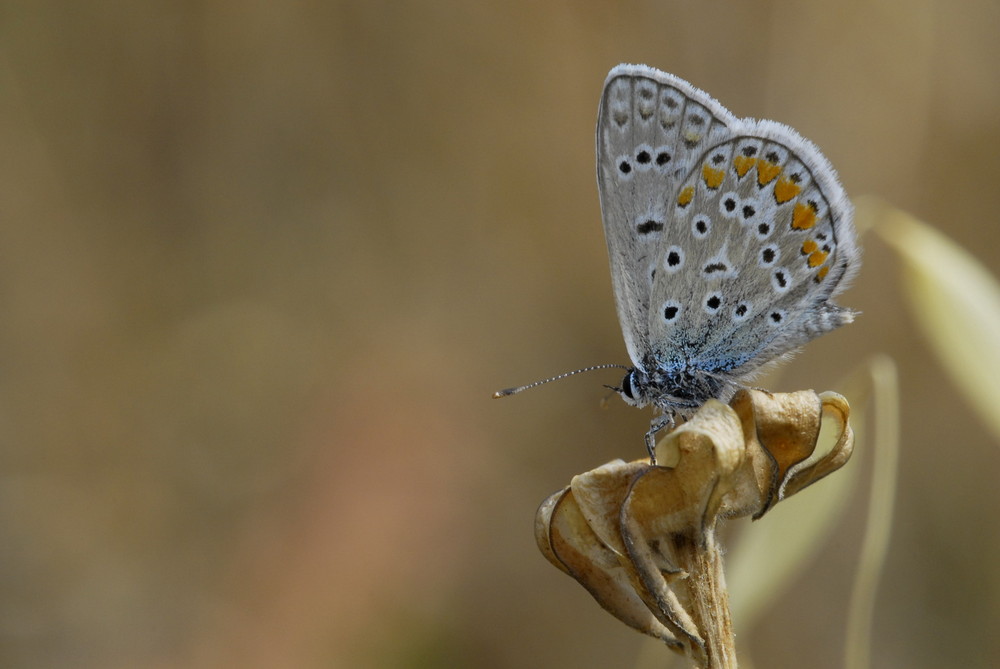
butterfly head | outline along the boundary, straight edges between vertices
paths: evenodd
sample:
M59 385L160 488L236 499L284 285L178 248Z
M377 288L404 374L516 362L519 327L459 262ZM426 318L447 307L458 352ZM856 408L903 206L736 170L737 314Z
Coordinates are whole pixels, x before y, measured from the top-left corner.
M649 393L650 389L650 380L646 372L638 368L629 368L621 383L621 387L615 389L626 403L632 406L643 407L649 404L652 400Z
M669 369L652 365L654 371L650 373L639 367L629 368L622 380L620 388L614 388L626 403L640 408L651 404L665 413L685 415L698 408L711 397L727 401L739 385L724 374L714 373L692 368Z

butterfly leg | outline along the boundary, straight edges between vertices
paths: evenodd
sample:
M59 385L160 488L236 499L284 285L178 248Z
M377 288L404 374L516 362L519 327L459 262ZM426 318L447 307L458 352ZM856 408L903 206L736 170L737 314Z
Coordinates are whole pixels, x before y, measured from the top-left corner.
M656 442L655 438L656 434L665 429L672 428L675 424L675 420L673 414L664 414L653 419L650 429L645 436L645 441L652 465L656 465L655 448Z

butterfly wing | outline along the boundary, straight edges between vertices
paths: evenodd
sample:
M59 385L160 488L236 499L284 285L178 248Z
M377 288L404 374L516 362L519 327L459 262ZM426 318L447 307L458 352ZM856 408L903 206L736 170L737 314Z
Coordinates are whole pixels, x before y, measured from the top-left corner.
M730 136L701 153L682 180L670 213L672 228L651 293L648 332L657 364L665 368L695 369L735 378L747 375L763 364L852 319L854 313L829 301L842 290L860 265L852 219L853 210L829 163L813 144L788 127L774 122L742 119L730 125Z
M628 352L634 364L640 368L665 331L651 315L651 306L658 310L664 305L654 297L654 286L665 281L661 267L665 251L681 231L676 230L676 203L683 183L699 165L707 148L731 136L730 126L738 120L711 97L681 79L645 66L621 65L612 69L606 80L600 106L597 130L597 169L602 213L618 314Z

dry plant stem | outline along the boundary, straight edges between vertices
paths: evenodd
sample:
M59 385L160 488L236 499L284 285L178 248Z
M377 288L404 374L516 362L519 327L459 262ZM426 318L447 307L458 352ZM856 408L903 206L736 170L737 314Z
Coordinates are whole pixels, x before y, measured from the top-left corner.
M676 546L678 557L688 570L687 587L690 600L689 613L703 635L707 657L706 669L736 669L737 663L733 630L723 569L722 553L716 540L714 529L708 529L703 536L704 544L694 542Z

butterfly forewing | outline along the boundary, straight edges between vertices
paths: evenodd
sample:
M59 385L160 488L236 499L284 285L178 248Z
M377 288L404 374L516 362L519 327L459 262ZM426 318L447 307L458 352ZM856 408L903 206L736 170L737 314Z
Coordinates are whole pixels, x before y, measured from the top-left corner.
M650 351L650 308L654 282L662 280L660 267L668 240L672 234L674 207L681 184L690 173L708 146L727 135L727 126L735 121L734 117L710 97L676 77L642 66L623 65L612 70L606 81L599 114L597 134L597 161L602 213L609 254L618 314L629 354L636 365L642 365L644 355Z

